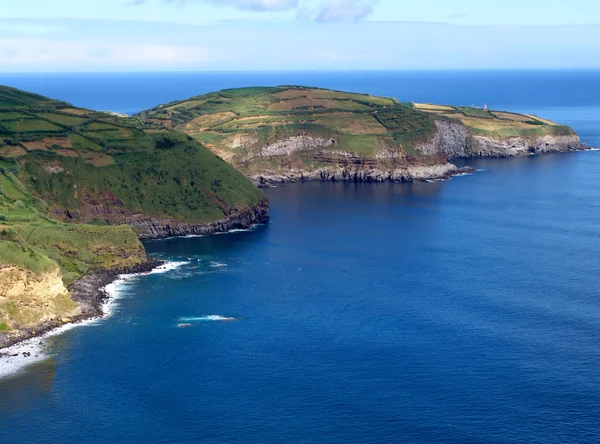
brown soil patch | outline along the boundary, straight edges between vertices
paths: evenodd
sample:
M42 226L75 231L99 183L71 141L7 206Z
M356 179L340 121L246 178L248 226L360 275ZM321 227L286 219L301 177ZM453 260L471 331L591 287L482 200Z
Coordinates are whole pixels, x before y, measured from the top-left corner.
M450 106L440 105L426 104L414 103L414 107L419 110L426 111L424 112L433 111L452 111L456 109Z
M533 127L533 125L522 122L513 121L509 121L494 119L489 119L481 118L483 119L472 118L467 117L459 119L467 126L488 131L495 131L508 128L521 129L529 129Z
M81 155L85 159L84 162L97 167L102 167L112 165L116 163L113 157L109 155L102 153L92 153L88 152Z
M557 123L540 117L533 115L526 115L529 117L535 120L538 120L548 125L550 125L554 126L558 125Z
M148 123L153 124L164 126L169 129L173 129L173 125L172 120L166 120L151 118L150 118L146 120Z
M328 109L342 109L365 110L369 110L372 108L361 104L347 100L336 100L305 97L300 97L289 100L286 100L269 106L268 111L290 111L296 108L305 107L313 108L316 107Z
M311 89L290 89L271 94L271 96L281 100L286 100L298 98L321 99L340 99L361 100L380 105L392 105L395 103L392 99L381 97L341 92L327 90Z
M0 155L10 158L19 157L23 155L27 154L27 152L23 147L19 146L7 146L0 148Z
M186 124L185 125L185 129L188 130L202 131L205 129L222 124L236 117L236 114L232 112L222 112L201 116L196 118Z
M149 134L162 133L167 133L168 131L160 129L144 129L144 132Z
M21 143L23 146L27 151L38 150L46 151L48 150L46 145L43 141L39 140L41 141L23 142Z
M89 111L81 109L69 108L65 108L67 109L62 109L59 111L63 112L79 116L84 116L89 114Z
M79 156L75 151L71 150L57 150L56 153L64 157L79 157Z
M27 151L38 150L47 151L51 147L55 145L60 146L64 148L72 148L72 143L70 139L66 138L49 138L47 137L42 140L29 142L21 142Z
M184 102L164 108L165 110L172 111L176 109L176 108L183 107L187 109L190 109L201 105L207 102L204 100L190 100L185 102Z

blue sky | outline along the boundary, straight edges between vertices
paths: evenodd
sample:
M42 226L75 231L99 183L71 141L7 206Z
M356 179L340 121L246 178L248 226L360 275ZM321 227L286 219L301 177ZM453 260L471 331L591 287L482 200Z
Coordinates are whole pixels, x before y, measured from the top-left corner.
M291 70L306 69L397 69L600 68L600 2L589 0L505 0L501 1L473 0L139 0L0 0L0 72L53 71Z

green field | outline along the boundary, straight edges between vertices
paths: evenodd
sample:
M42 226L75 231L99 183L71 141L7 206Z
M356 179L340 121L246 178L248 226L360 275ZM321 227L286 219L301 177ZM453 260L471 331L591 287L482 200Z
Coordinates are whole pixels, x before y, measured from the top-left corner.
M468 128L471 133L503 138L516 136L530 138L548 134L563 134L568 129L521 114L502 112L495 113L484 109L444 105L401 103L394 99L314 88L294 86L244 88L225 90L159 106L140 114L139 117L152 127L168 126L187 133L248 175L252 175L264 168L281 170L293 165L304 167L315 159L314 148L298 149L285 157L276 157L266 162L260 152L272 144L298 136L307 136L326 140L333 139L336 143L327 145L327 151L342 151L367 160L383 152L387 155L394 152L398 158L417 158L424 157L417 144L430 141L437 131L435 120L451 120Z
M193 136L243 171L249 173L257 169L261 150L265 146L300 135L305 135L324 140L336 140L329 150L353 153L361 157L375 156L379 149L390 145L403 152L420 155L410 148L411 143L420 140L435 129L431 116L400 103L394 99L314 88L284 86L245 88L221 91L157 107L139 115L149 123L170 125ZM313 162L302 153L297 153L297 162L304 164Z
M13 265L37 274L60 268L65 284L70 284L91 269L128 267L146 261L145 251L134 228L120 223L136 215L163 220L179 221L198 225L224 219L233 212L247 210L266 201L264 194L239 172L191 137L183 133L162 128L145 126L139 118L126 118L103 113L76 109L68 104L0 86L0 269L8 265ZM0 326L11 326L20 319L28 318L8 303L0 305Z

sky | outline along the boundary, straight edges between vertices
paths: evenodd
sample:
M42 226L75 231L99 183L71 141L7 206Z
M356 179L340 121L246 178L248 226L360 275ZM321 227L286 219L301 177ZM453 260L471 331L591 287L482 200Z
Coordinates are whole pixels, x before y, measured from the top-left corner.
M545 69L600 68L600 2L594 0L336 0L0 0L0 72L199 71L264 70L472 69Z

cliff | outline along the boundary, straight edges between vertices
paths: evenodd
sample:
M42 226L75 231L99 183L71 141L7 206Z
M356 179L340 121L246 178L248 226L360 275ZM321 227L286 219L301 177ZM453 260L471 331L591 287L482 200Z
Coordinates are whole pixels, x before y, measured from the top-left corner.
M0 347L60 324L64 320L73 320L101 314L103 294L97 286L106 284L120 272L144 270L157 264L148 260L140 240L188 234L207 234L237 228L245 228L268 221L268 202L264 194L243 175L189 136L162 126L144 125L139 119L75 108L67 103L0 86Z
M140 115L147 123L181 130L202 143L260 185L308 180L379 181L404 181L441 179L465 172L448 162L453 159L485 156L502 157L544 152L586 149L574 132L569 128L538 117L502 111L443 105L404 103L389 98L297 86L230 89L156 107Z
M26 269L5 264L0 266L0 324L3 330L11 330L17 328L34 328L46 322L74 317L81 314L81 306L72 300L62 278L62 273L57 265L55 269L38 274Z
M548 128L543 128L546 132L512 135L505 137L493 134L479 133L474 132L461 123L449 120L435 120L437 132L429 141L417 144L415 148L426 155L444 155L451 159L479 157L511 157L539 153L572 151L586 149L585 145L581 143L579 137L567 128L561 127L554 131L552 127Z

